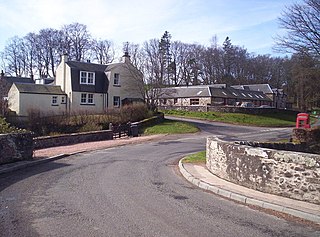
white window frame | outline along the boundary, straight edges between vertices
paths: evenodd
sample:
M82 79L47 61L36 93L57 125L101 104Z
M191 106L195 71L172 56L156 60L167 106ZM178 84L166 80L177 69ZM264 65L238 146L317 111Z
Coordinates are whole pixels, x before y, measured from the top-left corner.
M94 94L90 93L81 93L80 100L80 104L83 105L90 104L90 105L94 104Z
M84 71L80 71L80 84L91 85L95 85L95 73L93 72Z
M63 95L61 98L61 104L65 104L66 103L66 99Z
M114 73L113 82L114 85L119 86L120 84L120 74L118 73Z
M87 104L94 104L94 94L88 93L87 96Z
M114 96L113 99L113 106L116 107L120 107L121 99L120 101L120 96Z
M52 96L51 104L54 105L58 105L58 96Z
M80 102L80 104L86 104L87 102L87 94L85 93L81 93Z

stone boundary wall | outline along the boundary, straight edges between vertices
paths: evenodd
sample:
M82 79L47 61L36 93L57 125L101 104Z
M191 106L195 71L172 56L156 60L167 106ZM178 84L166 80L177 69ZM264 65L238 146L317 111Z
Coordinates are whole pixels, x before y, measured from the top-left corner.
M159 114L150 118L145 119L141 121L132 123L132 125L136 125L141 129L145 127L151 126L159 123L163 121L164 119L164 115L163 113L159 113Z
M241 107L233 106L159 106L158 109L161 110L177 110L188 111L209 112L216 112L233 113L237 113L256 114L260 114L271 113L280 112L284 110L273 108L260 108L256 107L252 108ZM286 114L289 111L295 116L299 113L296 111L290 110L286 110Z
M34 148L37 149L41 149L58 146L71 145L73 144L86 142L106 140L112 140L113 138L113 134L112 130L103 130L101 131L96 131L79 133L60 135L54 136L40 137L34 138ZM132 123L132 125L136 125L140 128L161 122L164 118L164 116L161 112L159 115L143 120L139 122Z
M107 140L112 140L113 138L113 134L112 130L104 130L100 131L86 132L81 133L77 133L61 135L53 136L40 137L34 138L34 149L41 149L58 146L62 146L75 144L79 143L96 141Z
M234 183L263 192L269 193L317 204L320 204L320 155L298 152L287 151L241 145L239 143L223 141L214 137L208 137L206 147L206 164L208 169L214 174L221 178Z
M307 150L307 144L305 143L296 143L298 144L287 142L289 143L280 143L262 142L255 142L243 141L239 141L241 142L236 142L236 144L241 145L245 145L253 147L258 147L271 149L280 150L290 151L299 152L306 152Z
M0 134L0 164L10 163L12 162L24 160L32 159L33 153L33 138L32 133L13 133L9 134Z

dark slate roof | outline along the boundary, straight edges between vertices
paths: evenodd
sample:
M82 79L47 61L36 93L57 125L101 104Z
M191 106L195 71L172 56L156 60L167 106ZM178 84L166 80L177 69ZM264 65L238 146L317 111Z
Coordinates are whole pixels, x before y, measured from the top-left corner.
M166 88L162 88L160 94L160 98L189 98L210 97L225 98L245 100L271 101L271 99L265 95L262 91L251 91L240 89L231 88L231 87L226 88L217 86L209 85L201 85L203 86L178 87Z
M188 87L176 87L166 88L162 88L160 94L162 95L159 97L164 98L175 98L202 97L210 97L210 91L208 90L208 86L192 86Z
M66 64L71 68L71 78L72 90L78 92L104 93L107 93L109 84L108 79L105 73L106 69L108 65L97 64L85 62L72 61L68 61ZM80 71L93 72L95 73L95 85L88 85L80 84Z
M20 93L39 94L47 94L60 95L64 95L66 94L62 91L60 86L45 85L39 84L21 83L14 83Z
M11 84L16 83L29 83L33 84L35 83L33 79L32 78L20 77L15 77L5 76L4 78L7 82Z
M106 70L107 66L108 65L99 64L84 62L72 61L68 61L66 64L71 68L75 68L80 70L92 72L104 72Z
M267 101L272 101L268 96L261 91L255 91L231 88L232 87L228 88L228 89L233 96L235 96L235 98L243 100L250 100Z
M273 93L272 89L269 84L251 84L247 85L239 85L231 86L232 88L239 89L254 91L261 91L266 94L271 94Z

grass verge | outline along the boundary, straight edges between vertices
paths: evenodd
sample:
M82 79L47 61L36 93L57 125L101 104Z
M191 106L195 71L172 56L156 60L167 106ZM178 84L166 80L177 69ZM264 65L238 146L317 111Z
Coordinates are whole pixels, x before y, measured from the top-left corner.
M171 115L176 116L193 118L229 123L242 125L263 126L277 127L286 126L294 126L296 119L296 115L292 113L280 112L275 112L262 114L258 115L237 113L208 112L183 111L172 110L162 111L167 115Z
M194 154L192 154L186 157L183 161L183 163L205 163L206 161L206 151L202 151Z
M144 129L143 133L147 135L160 134L177 134L190 133L194 133L199 131L199 128L192 124L187 122L176 121L165 119L164 121L156 125L148 127L145 129Z

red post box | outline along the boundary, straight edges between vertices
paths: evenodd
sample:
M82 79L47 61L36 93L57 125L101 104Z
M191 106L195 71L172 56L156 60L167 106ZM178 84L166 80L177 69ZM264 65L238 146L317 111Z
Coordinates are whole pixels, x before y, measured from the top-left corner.
M297 115L296 124L296 128L310 128L310 121L309 114L305 113L300 113Z

